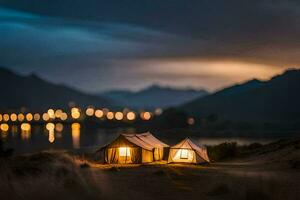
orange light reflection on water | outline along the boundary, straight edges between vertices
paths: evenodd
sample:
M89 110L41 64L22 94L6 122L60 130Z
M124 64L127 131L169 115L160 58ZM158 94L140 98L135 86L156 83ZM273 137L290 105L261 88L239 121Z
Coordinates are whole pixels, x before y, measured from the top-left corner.
M73 148L76 149L80 148L80 124L78 123L74 123L71 125L72 133L72 140Z

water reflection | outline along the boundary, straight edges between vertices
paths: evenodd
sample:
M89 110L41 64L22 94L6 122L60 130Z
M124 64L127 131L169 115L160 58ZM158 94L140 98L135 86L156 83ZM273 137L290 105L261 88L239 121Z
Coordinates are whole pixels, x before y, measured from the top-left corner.
M15 137L17 136L18 130L18 126L14 125L12 125L11 129L12 137L16 138Z
M22 123L21 126L21 136L22 140L29 140L31 136L31 125L28 123Z
M55 125L52 123L47 123L46 126L46 128L49 132L48 136L48 140L51 144L52 143L55 141L54 129L55 131ZM53 114L54 116L54 113Z
M74 123L71 125L72 133L72 140L73 148L77 149L80 148L80 124L78 123Z
M62 123L58 123L56 124L55 125L55 130L56 132L55 137L58 138L62 138L62 132L64 128L63 124Z
M54 130L49 130L48 142L49 141L51 143L53 143L55 140Z
M7 124L2 124L0 125L1 133L1 137L4 141L8 136L8 134L9 126Z
M113 140L121 133L133 133L140 132L133 128L103 129L99 127L91 127L86 124L73 123L73 124L58 122L60 123L52 123L50 122L44 125L34 122L33 123L23 122L21 123L17 122L11 125L3 121L0 125L0 140L3 139L5 148L14 148L16 153L28 153L51 149L85 149L92 150L97 149ZM279 138L243 138L201 137L192 138L203 145L214 145L226 142L236 142L240 145L243 145L258 142L264 144L277 140ZM175 144L179 140L160 136L159 133L155 133L157 137L170 144Z
M21 136L22 140L29 140L31 136L31 132L29 131L21 131Z
M9 125L5 123L0 125L0 130L1 128L2 133L6 133L9 129Z
M61 123L57 123L55 126L55 131L60 132L62 132L64 127L63 128L63 124Z

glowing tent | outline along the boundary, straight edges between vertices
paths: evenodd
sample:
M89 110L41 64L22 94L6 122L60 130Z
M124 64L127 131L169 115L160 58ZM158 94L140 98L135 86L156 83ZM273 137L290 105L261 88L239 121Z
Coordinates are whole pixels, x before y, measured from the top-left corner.
M209 162L209 160L206 147L202 146L198 146L189 139L187 138L185 139L179 143L171 147L170 148L168 163L202 163Z
M128 163L145 163L162 160L164 158L164 154L165 148L169 146L156 138L150 133L134 134L122 134L117 137L114 141L107 145L103 147L97 152L102 162L107 163L121 164Z

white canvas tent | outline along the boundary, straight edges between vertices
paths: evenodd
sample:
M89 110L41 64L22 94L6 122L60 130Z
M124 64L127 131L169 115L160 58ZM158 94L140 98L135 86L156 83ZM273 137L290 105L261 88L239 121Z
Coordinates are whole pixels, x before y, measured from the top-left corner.
M170 148L168 163L203 163L210 162L208 156L206 147L202 146L198 146L189 139L187 138L185 139L179 143L171 147Z
M164 151L166 147L170 147L156 138L150 133L148 131L147 133L137 134L123 134L119 135L116 139L109 144L103 147L97 152L100 158L100 161L107 163L120 163L118 164L127 163L145 163L162 160L164 156Z

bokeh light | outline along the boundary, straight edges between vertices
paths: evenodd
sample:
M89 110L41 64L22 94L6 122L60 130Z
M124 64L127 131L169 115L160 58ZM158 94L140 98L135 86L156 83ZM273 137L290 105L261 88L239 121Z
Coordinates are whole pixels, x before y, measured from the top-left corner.
M30 131L31 129L31 125L28 123L22 123L21 126L21 130L24 131Z
M99 109L95 111L95 115L98 119L99 118L103 117L104 113L102 110Z
M123 113L121 112L116 112L115 115L115 119L118 120L122 120L123 118Z
M50 109L47 111L49 118L54 119L55 117L55 113L53 109Z
M71 129L80 129L80 124L78 123L74 123L71 125Z
M71 115L73 119L79 119L80 117L80 112L79 108L72 108L71 111Z
M18 117L17 118L17 114L13 113L10 115L11 122L12 120L13 122L17 121Z
M86 111L86 115L89 116L93 116L95 111L94 110L93 108L87 108Z
M25 118L24 114L20 113L18 115L18 121L22 122L22 120L23 122Z
M3 117L3 121L7 122L8 121L9 121L10 116L8 115L10 114L4 114Z
M133 112L131 111L127 113L126 118L131 121L132 119L133 121L136 117L136 114Z
M59 109L55 111L55 118L61 118L61 116L63 112L61 109Z
M55 129L55 125L52 123L47 123L46 125L46 129L49 131L53 131Z
M68 116L67 113L63 112L60 117L60 119L64 121L67 120Z
M155 108L154 114L159 116L160 115L162 114L163 110L161 108L157 108L156 110Z
M39 113L35 113L34 115L34 119L35 121L39 121L40 119L41 118Z
M0 127L1 131L6 132L9 130L9 125L5 123L3 124L1 124Z
M194 125L195 123L195 119L192 117L190 117L190 119L189 117L187 121L188 125Z
M141 113L141 118L144 120L150 120L151 116L151 113L149 112L145 112Z
M77 149L80 148L80 124L78 123L74 123L71 125L72 133L72 138L73 148Z
M107 118L107 119L111 120L114 119L114 113L112 112L108 112L106 116Z
M62 132L64 127L62 123L58 123L56 124L55 125L55 130L58 132Z
M48 114L49 113L43 113L42 117L44 121L48 121L50 118Z
M26 120L28 121L32 121L33 119L33 115L31 113L27 113L29 114L26 114Z
M55 137L53 129L52 131L49 131L48 141L51 143L53 143L55 141Z

